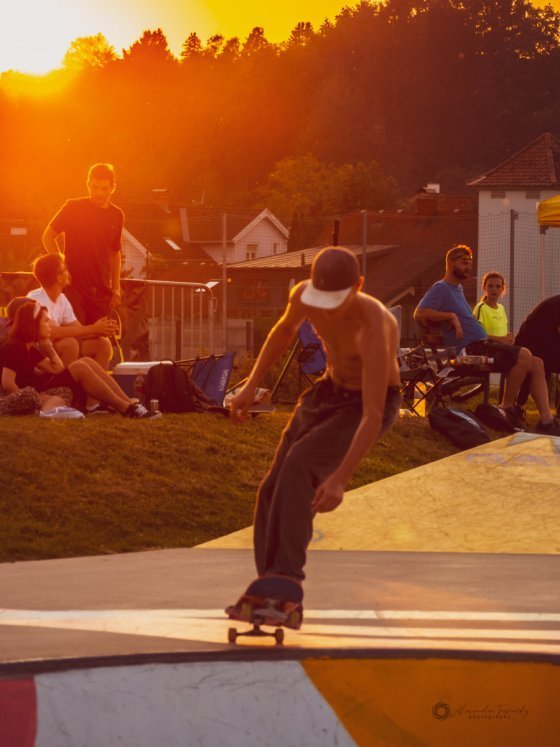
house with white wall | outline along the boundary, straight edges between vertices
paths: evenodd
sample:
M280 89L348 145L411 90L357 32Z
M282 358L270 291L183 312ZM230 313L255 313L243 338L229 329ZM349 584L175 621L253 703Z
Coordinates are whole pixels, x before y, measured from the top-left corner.
M505 276L509 290L503 302L508 314L511 330L515 333L529 312L544 298L560 293L560 228L540 229L536 210L540 202L560 193L560 141L550 133L544 133L501 163L475 179L469 181L468 185L478 190L478 282L479 288L484 273L495 269Z
M124 205L125 221L122 244L123 254L123 272L134 278L159 277L164 273L166 277L178 275L172 279L196 281L217 275L217 266L222 264L224 256L227 264L285 254L287 250L289 231L269 210L231 210L201 206L174 206L167 204L151 204L142 205Z
M180 208L184 242L199 245L216 263L221 264L225 254L226 264L234 263L287 253L289 230L268 209L258 210L228 210L200 207Z

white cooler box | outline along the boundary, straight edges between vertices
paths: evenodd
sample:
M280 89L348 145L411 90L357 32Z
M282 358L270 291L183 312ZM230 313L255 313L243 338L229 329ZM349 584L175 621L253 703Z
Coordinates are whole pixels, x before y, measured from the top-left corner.
M136 361L132 362L125 362L115 365L113 369L113 374L116 381L126 394L130 397L137 396L142 400L144 395L140 396L135 390L135 381L137 377L145 377L149 368L159 363L159 361Z

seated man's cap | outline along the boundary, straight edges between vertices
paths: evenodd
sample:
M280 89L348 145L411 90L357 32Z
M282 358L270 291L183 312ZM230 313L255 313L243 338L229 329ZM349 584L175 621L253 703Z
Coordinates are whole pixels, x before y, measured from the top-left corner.
M19 297L14 297L8 304L6 308L7 312L7 316L10 324L12 323L15 317L17 310L22 306L28 303L36 304L35 300L25 296Z
M302 293L301 301L308 306L325 309L334 309L341 305L360 278L360 270L357 258L351 251L343 247L327 247L319 252L314 259L311 270L311 279Z

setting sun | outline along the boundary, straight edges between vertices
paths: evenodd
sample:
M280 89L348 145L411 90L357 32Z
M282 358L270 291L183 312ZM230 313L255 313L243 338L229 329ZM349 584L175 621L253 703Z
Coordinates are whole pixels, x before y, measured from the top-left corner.
M316 0L306 3L290 0L267 7L257 0L245 0L233 5L225 0L159 0L158 4L150 0L16 0L4 3L0 15L0 72L10 69L31 73L44 73L60 66L65 53L72 41L79 37L103 34L118 54L139 38L144 30L161 27L166 35L172 52L178 56L183 42L191 32L196 32L203 41L214 34L221 34L228 38L234 36L244 39L254 26L263 26L267 39L274 42L282 41L288 37L292 28L300 21L310 21L317 29L327 17L333 19L345 4L344 0Z

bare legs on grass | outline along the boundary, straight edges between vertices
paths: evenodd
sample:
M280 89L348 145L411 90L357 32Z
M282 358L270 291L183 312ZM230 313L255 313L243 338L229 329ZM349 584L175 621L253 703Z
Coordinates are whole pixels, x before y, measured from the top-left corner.
M81 384L87 395L92 398L112 407L117 410L122 414L126 411L133 402L123 391L114 380L111 376L108 375L97 362L90 358L81 358L71 364L68 369L73 379Z

